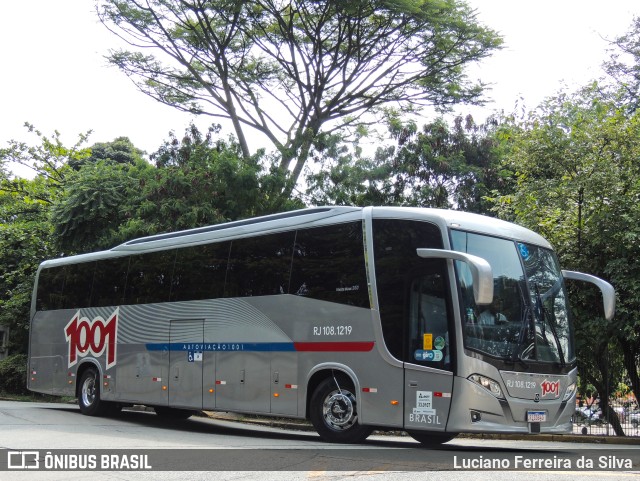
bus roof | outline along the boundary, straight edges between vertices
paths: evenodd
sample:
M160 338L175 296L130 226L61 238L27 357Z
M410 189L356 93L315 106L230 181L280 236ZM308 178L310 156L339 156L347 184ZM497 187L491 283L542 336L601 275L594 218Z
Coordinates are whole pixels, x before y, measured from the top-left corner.
M438 224L443 228L450 228L494 236L537 245L551 249L551 245L545 238L533 231L522 226L499 219L467 212L442 209L413 207L374 207L373 218L400 218L429 220Z
M86 262L108 257L116 257L149 251L167 249L181 245L195 245L228 238L234 238L298 228L306 224L344 222L362 218L362 209L371 209L373 218L391 218L429 221L438 224L442 229L452 228L516 240L551 248L550 244L541 236L530 230L512 223L489 217L460 211L414 207L373 207L369 208L338 206L325 206L308 208L242 220L139 238L128 241L109 250L49 260L43 263L47 266L79 262Z

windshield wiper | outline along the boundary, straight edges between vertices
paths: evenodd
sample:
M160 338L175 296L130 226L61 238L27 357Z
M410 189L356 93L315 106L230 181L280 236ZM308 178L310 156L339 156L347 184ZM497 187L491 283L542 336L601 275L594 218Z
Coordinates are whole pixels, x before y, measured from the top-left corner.
M528 339L527 331L532 328L532 321L533 319L529 302L526 299L520 283L518 283L518 289L520 294L522 306L526 306L521 319L521 325L517 343L511 353L509 360L512 362L519 361L523 364L525 368L528 368L528 364L522 359L521 354L523 352L523 348Z
M529 330L529 326L531 317L530 307L527 306L524 311L524 314L521 321L521 327L518 336L518 340L510 356L510 361L513 362L520 361L526 369L528 365L521 356L521 352L523 352L523 348L526 343L528 339L527 332Z
M545 335L544 327L546 323L550 328L557 348L560 361L560 367L565 367L566 363L564 355L554 322L550 318L548 312L544 306L542 297L539 291L539 286L535 282L534 286L536 298L537 310L539 313L539 319L541 319L543 332L541 333ZM552 287L545 295L545 300L551 295L550 292L555 289Z

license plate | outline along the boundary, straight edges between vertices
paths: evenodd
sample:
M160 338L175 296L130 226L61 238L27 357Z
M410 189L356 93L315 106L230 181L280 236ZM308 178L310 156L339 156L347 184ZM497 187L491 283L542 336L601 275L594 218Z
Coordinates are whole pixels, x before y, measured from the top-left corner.
M527 411L527 422L546 422L546 412L544 411Z

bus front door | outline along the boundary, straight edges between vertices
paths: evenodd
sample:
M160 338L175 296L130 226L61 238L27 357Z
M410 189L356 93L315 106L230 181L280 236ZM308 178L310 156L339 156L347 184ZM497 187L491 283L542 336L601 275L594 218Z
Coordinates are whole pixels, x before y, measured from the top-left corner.
M439 269L439 265L434 263L432 272L417 277L411 282L407 316L407 328L405 332L405 358L404 427L408 430L421 430L445 431L450 406L453 383L453 374L451 368L451 361L448 308L446 300L445 277Z
M448 373L438 373L421 366L405 364L405 410L404 427L408 430L422 430L445 431L450 406L453 380L453 376Z

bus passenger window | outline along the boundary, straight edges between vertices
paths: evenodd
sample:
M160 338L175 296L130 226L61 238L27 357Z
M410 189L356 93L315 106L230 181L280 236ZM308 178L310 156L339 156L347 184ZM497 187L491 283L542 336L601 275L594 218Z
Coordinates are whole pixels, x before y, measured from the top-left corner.
M224 296L224 286L230 247L230 242L200 245L178 249L174 271L172 278L171 295L171 302L220 298Z
M129 257L121 257L102 260L97 262L92 289L91 299L91 303L93 307L116 306L121 304L123 300L129 262Z
M88 307L91 305L90 300L96 262L83 263L70 265L65 267L66 272L64 290L65 308L73 308Z
M96 262L89 262L58 267L49 268L41 270L38 283L37 304L36 310L74 309L91 306L90 299Z
M225 286L225 297L245 297L284 294L288 293L292 253L295 235L295 231L281 233L236 240L232 241Z
M171 281L176 254L176 250L169 250L134 256L132 256L129 266L124 304L135 304L168 302L170 297Z
M361 221L330 226L299 230L295 242L290 294L360 307L370 307L365 267L362 228Z
M37 303L36 309L40 311L61 309L64 308L63 297L63 293L65 277L65 267L53 267L41 269L38 280Z

